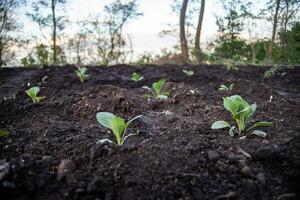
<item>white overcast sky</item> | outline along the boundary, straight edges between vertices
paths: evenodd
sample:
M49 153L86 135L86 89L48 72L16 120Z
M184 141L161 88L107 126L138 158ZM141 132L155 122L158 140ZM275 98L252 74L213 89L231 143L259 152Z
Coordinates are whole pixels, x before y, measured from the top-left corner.
M172 0L140 0L139 9L143 14L143 15L129 23L124 31L130 34L132 38L135 52L136 54L140 54L146 52L159 53L160 49L165 48L170 48L176 44L177 39L172 37L165 38L161 38L157 35L160 31L168 27L167 24L178 24L178 18L177 14L172 12L171 6ZM89 15L101 12L105 4L112 2L114 0L68 0L69 3L66 11L71 22L75 22L87 18ZM214 38L217 30L215 15L222 13L222 8L218 0L206 0L205 14L204 17L202 37L202 43L205 44ZM24 24L23 33L29 35L39 32L38 28L24 16L24 13L31 11L29 5L32 0L29 0L27 8L21 10L19 15ZM261 36L268 36L270 29L267 25L261 25L260 27L254 28L260 32L256 32ZM260 0L256 6L255 4L255 9L261 9L266 0ZM75 25L67 28L66 33L70 32L71 33ZM197 25L197 16L194 20L194 24Z

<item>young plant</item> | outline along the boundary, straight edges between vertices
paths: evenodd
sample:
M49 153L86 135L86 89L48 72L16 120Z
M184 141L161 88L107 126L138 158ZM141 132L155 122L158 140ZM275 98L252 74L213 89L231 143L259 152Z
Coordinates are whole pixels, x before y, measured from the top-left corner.
M40 90L40 88L38 87L33 87L25 91L26 93L31 99L34 104L39 103L41 100L47 98L44 96L40 96L42 97L37 96Z
M131 80L135 81L136 82L140 81L145 78L139 74L135 72L132 74Z
M10 134L8 132L4 130L0 130L0 137L6 137Z
M264 78L269 78L273 77L278 74L279 70L280 72L280 67L278 65L274 65L274 66L269 69L270 70L265 71L264 76Z
M100 112L96 114L97 121L103 126L112 130L116 138L117 144L118 145L123 145L126 139L129 137L138 134L127 134L127 129L130 124L136 119L142 117L142 115L137 116L125 123L125 121L123 118L115 116L114 114L107 112Z
M223 84L221 85L220 86L218 90L223 91L232 91L235 85L236 84L232 83L229 85L228 86Z
M234 63L228 62L229 63L224 63L226 67L227 70L229 71L233 70L231 71L235 70L238 70L238 68Z
M149 90L156 99L166 100L170 96L170 92L166 91L162 91L162 89L166 82L166 80L162 79L161 79L158 81L153 83L152 85L152 89L146 86L143 86L143 88Z
M87 68L85 67L77 67L77 70L75 71L77 76L78 76L81 82L82 83L90 76L86 74L87 70Z
M234 95L229 97L223 98L223 105L225 109L231 113L232 117L236 122L237 124L237 129L235 126L231 126L228 122L224 121L217 121L212 124L211 128L214 129L230 128L229 131L229 135L233 137L235 134L240 135L245 132L247 132L257 127L266 126L270 126L273 124L269 122L258 122L251 126L252 127L247 128L247 125L251 117L252 117L256 110L256 104L249 105L249 104L238 95ZM259 130L253 130L251 134L264 137L268 134L264 132Z
M194 75L194 71L190 70L187 70L183 69L182 72L185 73L188 77Z

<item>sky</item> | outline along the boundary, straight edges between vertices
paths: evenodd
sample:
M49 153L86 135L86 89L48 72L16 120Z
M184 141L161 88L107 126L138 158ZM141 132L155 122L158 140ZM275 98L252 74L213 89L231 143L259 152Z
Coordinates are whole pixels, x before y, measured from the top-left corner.
M131 36L135 52L138 54L145 52L149 52L158 53L160 49L173 47L178 42L178 38L172 37L163 38L159 37L159 34L162 30L170 28L168 24L175 26L177 26L179 18L176 13L172 12L171 6L172 0L140 0L139 6L139 10L143 13L143 15L129 23L124 32L130 34ZM95 13L102 9L105 4L111 2L110 0L73 0L70 9L70 20L75 22L76 20L81 19L87 17L89 13ZM215 22L214 12L218 13L217 9L221 10L220 6L216 6L215 0L207 0L206 8L206 12L204 18L204 22L203 27L204 27L202 35L204 43L205 42L212 38L217 29ZM197 23L195 20L195 25ZM199 5L200 8L200 2Z
M140 0L139 9L143 14L143 15L129 23L124 30L125 34L129 34L131 36L135 54L135 57L145 52L154 53L159 53L161 49L167 48L171 48L178 43L178 37L165 37L163 38L159 37L159 33L164 29L169 28L168 24L178 27L179 16L171 10L171 6L172 0ZM70 22L74 22L74 25L69 25L65 31L66 34L70 34L75 31L75 22L89 17L89 15L101 12L105 4L113 2L110 0L68 0L69 3L66 9ZM210 41L215 39L217 31L216 20L215 15L223 13L222 7L218 0L206 0L205 12L203 21L202 40L202 45L206 45ZM40 31L37 25L30 21L25 15L25 13L30 12L30 2L35 0L28 0L28 4L27 7L21 9L19 13L20 20L24 25L22 32L23 35L37 35ZM260 27L250 27L248 28L259 30L256 34L261 36L268 36L271 28L264 24ZM262 0L257 3L256 8L258 9L265 4L265 0ZM196 27L197 21L197 15L192 22ZM245 32L243 37L247 37L247 33Z

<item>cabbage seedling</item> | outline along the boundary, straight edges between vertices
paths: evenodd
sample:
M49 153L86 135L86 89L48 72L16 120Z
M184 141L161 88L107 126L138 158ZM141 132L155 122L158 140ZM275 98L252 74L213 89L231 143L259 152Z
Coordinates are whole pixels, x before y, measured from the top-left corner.
M139 74L135 72L132 74L131 80L135 81L136 82L140 81L145 78Z
M184 70L186 69L182 70L182 72L186 74L188 77L194 75L194 71L190 70Z
M236 84L232 83L229 85L228 86L223 84L221 85L220 86L218 90L223 91L232 91L235 85Z
M41 100L47 98L44 96L40 96L42 97L37 96L40 90L40 88L38 87L33 87L25 91L26 93L31 99L34 104L39 103Z
M170 92L166 91L162 91L162 89L166 82L166 80L162 79L161 79L158 81L153 83L152 85L152 89L146 86L143 86L143 88L149 90L156 99L160 99L164 100L168 99L169 95L170 97Z
M135 120L138 118L142 117L142 115L137 116L125 123L125 121L123 118L115 116L114 114L107 112L100 112L96 114L96 118L99 123L103 126L112 130L116 138L117 144L118 145L123 145L126 139L129 137L138 134L127 134L127 129L130 124Z
M78 76L81 82L82 83L90 76L86 74L87 70L87 68L85 67L78 67L76 71L75 71L77 76Z
M252 126L248 128L246 127L248 122L255 112L257 107L256 104L249 105L244 99L238 95L234 95L229 97L223 98L223 105L225 109L231 113L232 117L236 122L238 128L234 127L236 126L231 126L228 122L224 121L217 121L212 124L211 128L214 129L230 128L229 130L229 134L230 136L234 136L236 134L241 135L244 131L248 132L254 128L264 126L270 126L273 124L270 122L258 122L256 123ZM264 137L268 134L264 132L259 130L253 130L251 134Z

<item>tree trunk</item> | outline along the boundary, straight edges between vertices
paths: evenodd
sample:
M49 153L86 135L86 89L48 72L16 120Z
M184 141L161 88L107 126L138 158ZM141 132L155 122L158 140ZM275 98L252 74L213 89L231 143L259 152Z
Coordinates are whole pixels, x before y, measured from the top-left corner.
M252 63L255 64L256 62L256 55L255 46L251 41L252 58Z
M185 23L186 13L188 2L188 0L183 0L183 3L180 12L180 37L181 51L182 57L184 62L187 63L189 62L189 57L188 46L185 31Z
M76 42L76 51L77 61L77 65L81 65L80 49L81 37L81 35L79 35L79 37L77 41Z
M56 37L57 33L56 17L55 12L55 6L56 0L52 0L51 8L52 12L52 16L53 28L53 34L52 38L53 42L53 63L56 64L57 64L57 47L56 43L57 35Z
M4 47L0 38L0 67L4 66L5 62L4 64L3 55L3 49Z
M270 43L269 49L268 50L268 54L270 60L272 56L272 54L273 46L276 35L277 26L278 20L278 16L280 5L280 0L276 0L275 14L274 15L273 22L272 37Z
M198 23L196 32L195 43L195 55L197 63L200 64L202 59L201 58L201 51L200 44L201 40L200 40L202 28L204 14L205 6L205 0L201 0L201 7L199 15Z

